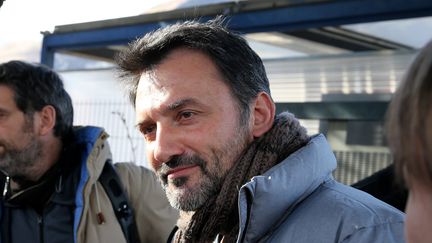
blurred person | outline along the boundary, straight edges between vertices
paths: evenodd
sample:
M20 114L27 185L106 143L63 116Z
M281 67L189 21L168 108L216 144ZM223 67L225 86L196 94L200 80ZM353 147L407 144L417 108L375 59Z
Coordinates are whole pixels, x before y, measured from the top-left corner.
M242 37L223 28L223 20L219 18L205 23L189 21L168 26L148 34L132 43L118 55L119 77L127 90L131 101L136 110L136 126L145 138L147 158L159 178L172 206L180 210L180 218L170 240L176 242L403 242L404 213L363 192L335 181L331 175L336 167L336 160L330 147L323 135L309 136L293 115L287 112L275 115L275 105L271 97L268 80L262 61Z
M149 170L131 163L119 163L111 167L111 152L107 141L108 135L101 127L73 127L73 109L71 99L63 86L63 82L57 74L45 66L18 61L11 61L0 65L0 171L0 181L3 186L0 208L1 224L0 241L6 243L45 242L79 242L100 243L140 242L162 242L166 240L177 218L177 213L169 204L164 193L153 172ZM138 224L137 231L124 233L122 228L123 220ZM113 193L123 201L119 212L114 212L113 201L119 199L110 197L108 192ZM113 190L106 190L101 184L100 179L107 179ZM111 178L106 178L105 170L115 167L115 174L109 174ZM119 196L123 189L127 192L127 199ZM122 181L113 186L117 179ZM119 213L124 215L115 216Z
M431 111L432 103L432 42L429 42L420 52L408 70L406 75L401 82L391 101L387 118L387 133L389 146L394 157L396 174L401 179L406 182L409 192L406 208L406 221L405 234L408 242L413 243L432 242L432 231L430 230L432 222L432 115Z

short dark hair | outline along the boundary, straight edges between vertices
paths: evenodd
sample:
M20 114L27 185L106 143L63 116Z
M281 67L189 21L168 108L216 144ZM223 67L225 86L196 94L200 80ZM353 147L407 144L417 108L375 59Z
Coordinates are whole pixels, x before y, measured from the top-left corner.
M414 177L423 182L432 182L432 136L432 114L431 110L432 104L432 40L422 49L411 65L395 93L389 106L387 117L387 134L389 146L394 158L395 168L399 178L403 178L404 172L408 172L408 175Z
M58 137L64 138L69 135L72 130L73 116L73 110L71 98L64 88L63 83L59 75L46 66L39 64L33 64L21 61L10 61L0 65L0 85L4 85L10 88L14 91L14 97L17 107L27 116L32 116L34 112L41 111L45 106L50 105L54 107L56 112L56 123L54 129L54 134Z
M171 25L146 34L145 36L131 43L127 49L119 53L116 59L119 66L119 77L125 86L131 102L135 106L136 94L140 76L143 72L151 70L156 65L163 61L169 53L178 48L186 48L200 51L207 55L215 64L239 105L242 122L249 117L249 105L253 98L256 98L259 92L264 91L270 95L269 82L261 59L250 47L243 37L235 33L228 31L223 24L224 19L220 17L202 24L197 21L187 21Z

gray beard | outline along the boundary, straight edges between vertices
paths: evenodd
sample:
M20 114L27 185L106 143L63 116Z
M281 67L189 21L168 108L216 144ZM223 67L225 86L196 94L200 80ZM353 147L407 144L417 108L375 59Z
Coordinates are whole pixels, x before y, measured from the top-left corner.
M163 188L172 207L184 211L193 211L200 207L213 195L218 193L221 187L223 179L225 175L218 172L222 172L222 168L219 168L220 162L216 162L217 167L215 171L209 171L207 167L207 162L197 156L187 157L182 157L178 157L169 162L165 165L166 167L170 166L174 167L182 165L197 165L200 167L201 171L200 185L197 185L196 188L190 189L187 188L183 189L179 189L180 187L185 186L189 178L187 177L180 177L170 181L160 171L166 170L166 168L161 169L158 174ZM175 188L173 189L168 187L168 183L172 184Z
M163 187L167 195L168 201L170 202L171 206L179 210L186 211L194 211L199 208L213 195L217 194L220 190L222 184L223 178L214 177L210 177L202 178L200 185L193 189L186 189L185 188L186 192L175 189L171 189L166 186ZM177 187L187 184L188 177L179 177L171 182Z
M35 166L37 160L41 157L42 151L42 145L40 141L34 137L33 137L31 141L27 146L22 149L11 148L11 146L4 145L5 149L4 154L0 156L0 170L6 175L10 177L27 178L32 175L32 171Z
M249 131L248 127L242 127L240 123L238 129L239 132L235 135L235 139L230 140L219 148L212 148L212 153L210 158L206 161L197 155L188 156L186 155L175 156L170 161L163 164L156 172L166 193L168 200L173 207L184 212L195 211L200 208L214 196L219 194L226 176L230 171L223 168L222 160L231 160L236 161L248 145L247 139ZM166 172L171 169L182 165L196 165L200 167L201 171L201 176L199 179L199 184L192 188L186 188L186 184L189 178L187 177L181 177L168 182ZM168 187L169 182L172 186Z

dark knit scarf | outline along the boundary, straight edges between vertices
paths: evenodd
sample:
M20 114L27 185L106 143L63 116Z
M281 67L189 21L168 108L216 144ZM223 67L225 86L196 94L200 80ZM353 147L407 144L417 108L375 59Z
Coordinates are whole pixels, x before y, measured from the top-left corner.
M224 242L236 242L239 229L238 210L237 206L238 194L240 187L246 183L254 176L262 174L272 167L303 146L310 140L306 133L306 129L300 125L297 119L291 113L285 112L277 116L272 127L267 133L253 141L227 175L218 194L208 200L206 204L194 212L181 212L178 224L179 229L176 234L175 238L175 242L185 243L186 242L213 242L218 234L224 237Z

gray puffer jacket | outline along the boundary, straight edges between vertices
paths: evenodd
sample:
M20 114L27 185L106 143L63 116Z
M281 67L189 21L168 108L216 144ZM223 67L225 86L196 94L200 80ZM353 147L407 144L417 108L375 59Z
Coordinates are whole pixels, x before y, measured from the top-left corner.
M324 136L319 135L312 138L308 144L262 175L253 177L251 181L242 186L239 193L240 227L238 242L293 242L298 243L363 242L367 243L376 242L383 243L404 242L403 228L404 224L404 214L391 206L363 192L335 181L330 173L336 169L336 160Z

